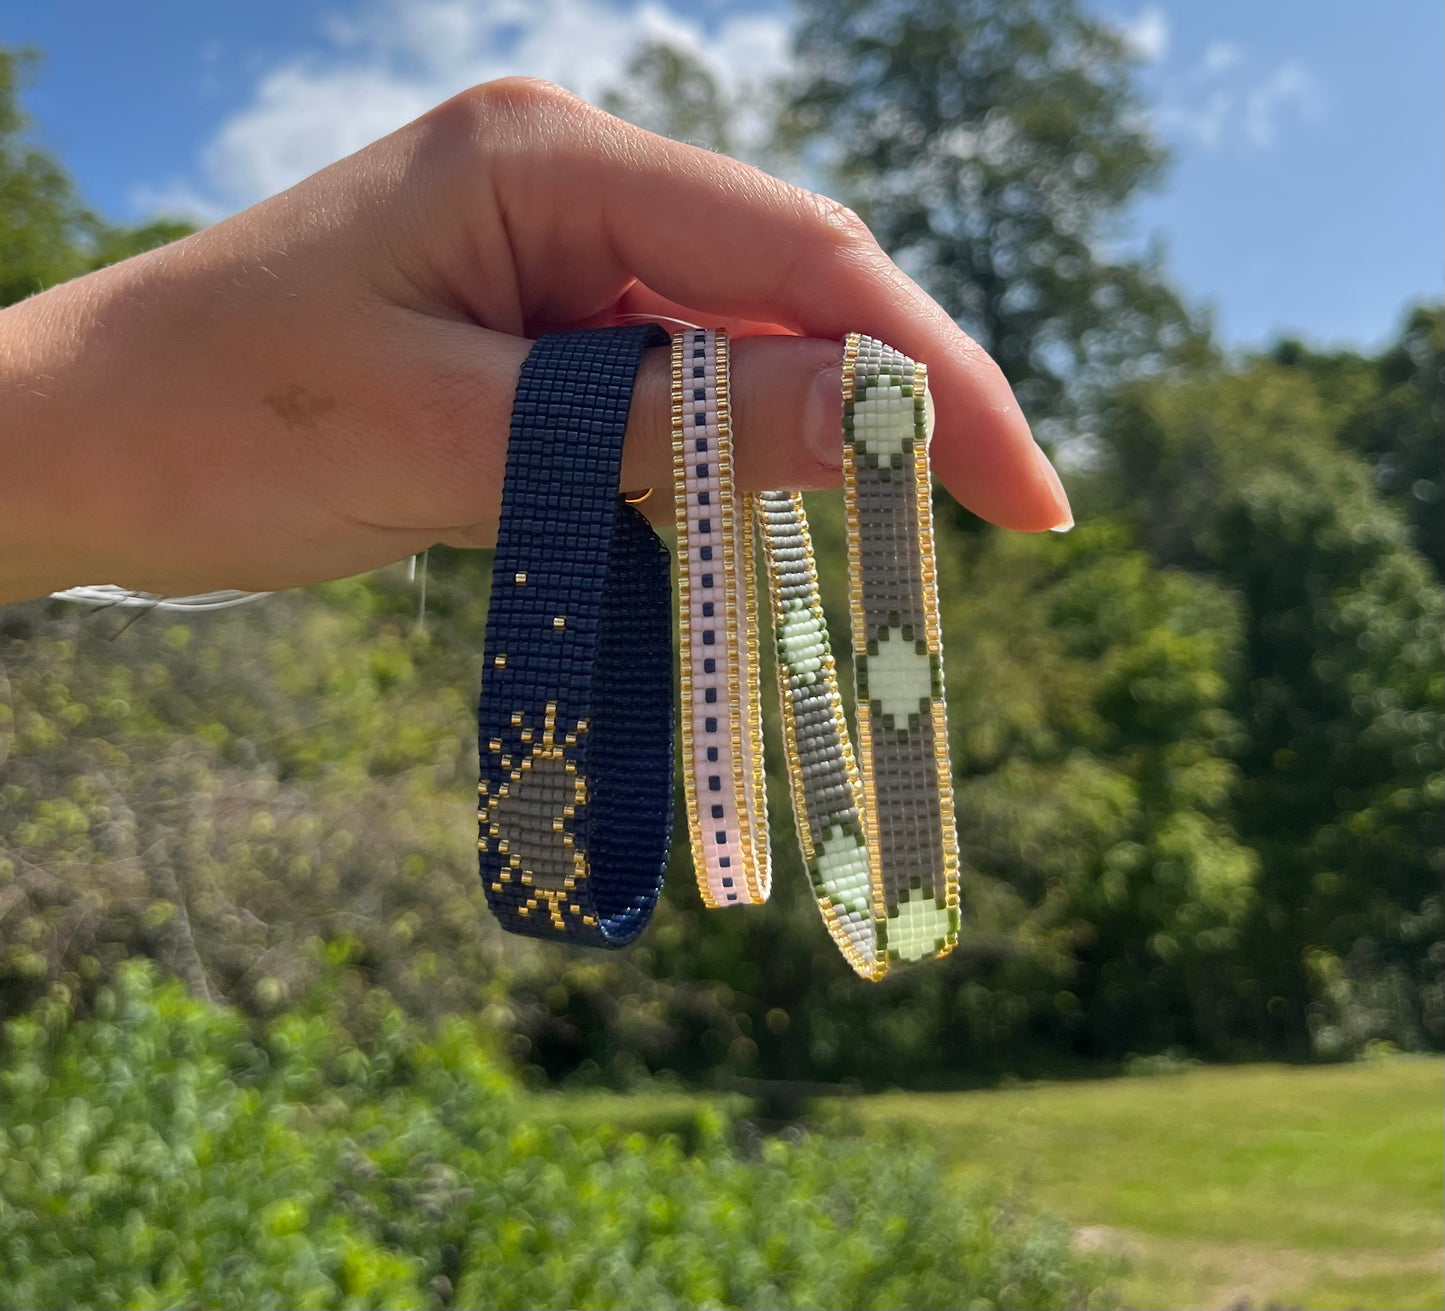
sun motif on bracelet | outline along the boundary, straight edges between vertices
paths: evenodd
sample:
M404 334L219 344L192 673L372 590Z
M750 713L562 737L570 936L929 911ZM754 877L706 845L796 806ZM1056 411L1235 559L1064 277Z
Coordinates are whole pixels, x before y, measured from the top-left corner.
M518 883L528 890L527 901L517 909L521 916L546 913L558 930L566 929L565 914L587 923L595 922L574 894L588 875L586 854L576 841L578 815L587 802L587 782L569 752L588 731L588 721L582 718L559 738L556 702L546 704L541 734L522 726L522 711L513 712L513 727L519 728L523 751L517 757L505 752L500 738L488 744L506 778L492 791L484 780L479 786L478 822L484 827L479 847L500 854L506 861L491 889L499 893L505 884Z

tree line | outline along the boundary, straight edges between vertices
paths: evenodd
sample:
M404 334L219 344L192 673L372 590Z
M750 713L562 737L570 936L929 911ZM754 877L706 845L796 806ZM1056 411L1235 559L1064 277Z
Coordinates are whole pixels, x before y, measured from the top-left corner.
M604 955L506 939L485 919L467 819L476 764L469 724L479 676L488 569L478 552L432 552L425 626L400 568L184 623L158 614L134 622L39 601L0 611L0 1010L15 1013L61 980L83 998L133 954L152 955L197 992L267 1015L304 999L339 949L355 979L417 1015L477 1014L537 1078L621 1083L665 1070L700 1081L726 1074L941 1085L1168 1053L1216 1059L1349 1057L1377 1044L1436 1049L1445 1041L1442 620L1445 315L1438 304L1405 308L1399 337L1377 356L1284 341L1259 354L1229 354L1170 281L1162 257L1109 255L1132 198L1164 170L1124 42L1072 0L803 0L796 68L788 83L746 92L770 128L747 147L779 171L819 178L1002 364L1040 434L1065 446L1079 527L1065 537L1030 538L993 531L938 493L940 584L964 882L965 933L953 958L873 986L855 982L823 932L792 842L785 778L769 777L778 889L768 908L705 913L680 849L654 927L628 952ZM177 227L117 228L91 215L56 162L26 141L14 53L0 53L0 291L7 301L179 233ZM645 126L719 148L734 144L741 107L696 59L645 48L608 106ZM809 505L820 555L843 558L840 508L822 496ZM841 570L824 569L830 623L845 632Z

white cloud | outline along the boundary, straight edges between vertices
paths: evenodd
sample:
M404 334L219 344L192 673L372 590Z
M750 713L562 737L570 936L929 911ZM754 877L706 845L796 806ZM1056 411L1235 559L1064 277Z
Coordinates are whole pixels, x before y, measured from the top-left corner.
M1223 40L1215 40L1208 43L1201 60L1201 70L1207 75L1218 75L1239 64L1244 56L1244 51L1239 45Z
M1223 141L1226 129L1234 115L1237 107L1237 97L1229 91L1215 90L1203 98L1187 104L1179 103L1167 104L1160 109L1158 117L1165 130L1177 136L1191 137L1199 144L1210 150L1218 148Z
M1317 121L1321 114L1322 100L1317 83L1301 60L1291 59L1280 66L1263 81L1251 90L1245 102L1245 125L1251 140L1262 149L1272 146L1276 140L1278 115L1285 110L1291 110L1305 122Z
M199 226L205 226L224 218L234 211L235 206L223 204L210 195L205 194L192 183L180 178L172 178L161 184L139 183L130 188L129 197L130 203L138 214L149 216L160 216L185 220Z
M1215 40L1206 46L1201 56L1183 75L1170 79L1157 112L1158 122L1167 134L1191 140L1211 151L1243 143L1264 151L1276 145L1283 120L1288 114L1305 123L1317 122L1323 115L1324 97L1318 82L1301 59L1290 58L1263 75L1251 67L1247 50L1229 41Z
M249 104L223 123L201 154L199 176L135 188L134 199L144 209L212 220L272 194L395 129L466 86L507 75L524 74L548 78L591 100L616 83L639 43L664 40L697 56L729 91L737 91L784 70L789 56L790 25L783 12L732 15L711 26L654 0L623 6L603 0L372 0L362 8L327 21L324 54L293 58L261 74Z
M1166 53L1169 37L1168 22L1161 10L1153 6L1147 6L1132 20L1123 24L1121 30L1127 46L1137 57L1147 62L1157 61Z

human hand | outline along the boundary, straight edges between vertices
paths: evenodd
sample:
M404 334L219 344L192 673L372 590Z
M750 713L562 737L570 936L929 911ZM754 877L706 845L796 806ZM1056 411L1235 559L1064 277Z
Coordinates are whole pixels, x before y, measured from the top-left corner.
M733 391L738 477L743 488L814 488L841 482L838 370L844 333L862 330L927 363L939 421L931 449L934 472L961 503L1002 526L1037 531L1071 522L1066 497L995 364L889 260L850 211L727 158L651 135L539 80L506 79L477 87L283 193L172 245L52 289L0 314L0 602L99 579L165 595L227 587L266 591L357 573L438 543L482 547L495 538L515 382L534 337L553 330L665 316L732 329ZM667 352L651 351L639 379L624 455L624 488L667 487L672 475Z

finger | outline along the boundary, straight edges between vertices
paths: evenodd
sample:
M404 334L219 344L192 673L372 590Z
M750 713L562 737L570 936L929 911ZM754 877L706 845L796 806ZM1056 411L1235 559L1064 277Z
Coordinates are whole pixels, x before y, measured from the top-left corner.
M425 407L410 404L406 416L409 440L395 449L396 468L383 471L387 519L379 527L430 529L450 545L477 546L494 542L513 397L530 342L462 324L434 321L425 328L426 364L400 350L390 361L410 382L386 390L435 398ZM743 490L828 488L841 485L841 343L777 335L738 339L732 343L730 385L737 486ZM654 493L640 508L655 522L666 522L671 516L673 475L670 350L655 348L646 351L638 374L624 443L620 490ZM363 409L379 418L380 402L367 401Z
M725 329L733 339L764 335L796 335L790 329L778 324L730 316L700 314L696 308L679 304L664 297L639 282L633 284L614 305L597 318L598 325L647 321L658 321L670 330L688 327L704 327Z
M938 417L933 449L933 466L942 483L967 507L1006 527L1039 530L1072 522L1062 487L1039 448L1005 378L990 357L886 256L856 215L827 199L784 183L742 163L644 132L543 84L513 82L479 90L508 103L508 112L538 126L552 157L539 169L536 150L514 150L491 161L494 181L510 215L507 226L524 296L545 302L581 268L622 269L655 293L712 321L721 316L779 325L802 336L837 340L855 329L881 339L927 365ZM566 261L558 263L558 232L570 243Z
M735 460L735 481L739 490L758 491L776 488L807 490L841 486L842 434L841 370L843 350L840 342L777 335L736 339L731 342L729 392ZM663 489L670 502L673 477L670 352L648 351L638 377L624 451L622 486L628 489Z
M599 324L637 322L649 319L662 322L670 328L698 325L699 311L669 300L637 282L619 301L617 307L596 319ZM1055 507L1062 507L1061 517L1046 526L1052 528L1064 528L1073 524L1065 492L1048 457L1029 440L1037 474L1042 477ZM779 325L734 317L709 320L709 326L724 328L733 336L735 346L742 337L769 335L773 336L786 335L788 330ZM934 471L939 472L939 456L943 457L945 474L949 474L948 461L954 451L946 435L943 442L929 445ZM940 474L940 480L952 490L957 482L951 477ZM1006 477L1005 473L992 473L985 464L980 476ZM931 419L936 420L936 400L930 407ZM789 484L776 483L772 486L785 486ZM930 383L935 380L930 371Z

